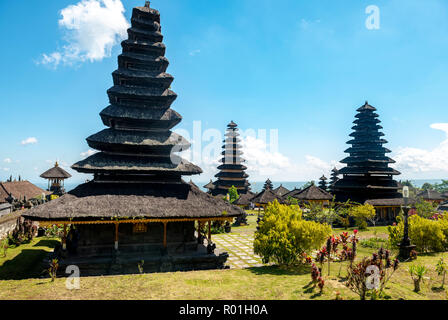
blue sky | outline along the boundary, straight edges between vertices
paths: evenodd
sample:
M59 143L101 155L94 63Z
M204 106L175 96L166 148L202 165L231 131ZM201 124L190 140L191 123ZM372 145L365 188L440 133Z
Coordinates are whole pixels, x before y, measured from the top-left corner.
M214 129L223 130L230 120L237 122L241 129L278 129L278 151L258 150L262 143L247 141L250 174L253 180L301 181L318 178L344 157L345 148L357 108L367 100L378 109L385 133L402 178L444 178L448 175L448 104L448 58L448 3L444 0L331 1L279 0L153 0L150 5L161 12L166 55L171 63L168 70L175 78L173 89L179 96L173 106L184 118L178 128L193 132L193 121L201 121L203 130ZM52 65L43 63L43 55L64 51L64 47L74 42L72 32L58 22L62 17L61 10L88 2L118 4L120 0L47 0L43 2L28 1L0 1L0 35L2 42L0 65L3 75L0 79L1 115L0 180L19 175L33 182L40 182L39 174L49 168L57 158L66 168L82 158L81 154L89 150L84 138L104 128L98 114L108 104L106 90L112 86L111 74L117 67L116 56L122 51L118 41L104 56L92 61L87 58ZM116 23L112 18L104 25L99 22L82 30L95 30L95 35L80 32L77 39L82 45L87 46L123 22L115 11ZM373 4L380 9L380 30L366 29L366 7ZM215 172L215 162L199 163L205 172L195 181L207 181ZM133 7L143 5L143 0L123 1L125 18L129 22ZM88 177L72 172L74 182Z

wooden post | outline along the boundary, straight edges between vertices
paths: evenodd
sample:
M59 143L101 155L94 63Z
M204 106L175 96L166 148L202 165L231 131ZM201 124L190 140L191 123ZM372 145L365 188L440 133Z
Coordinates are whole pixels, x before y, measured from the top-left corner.
M201 233L201 223L202 222L198 221L198 236L197 240L198 238L198 243L200 243Z
M164 226L164 232L163 245L166 250L167 246L167 222L163 222Z
M211 221L208 221L208 243L211 244Z
M66 246L67 232L67 228L66 230L67 225L65 224L64 223L63 230L63 237L62 246L64 251L66 250Z
M119 228L119 223L117 223L119 222L115 223L115 240L114 244L115 250L119 251L118 250L118 248L119 232L118 234Z

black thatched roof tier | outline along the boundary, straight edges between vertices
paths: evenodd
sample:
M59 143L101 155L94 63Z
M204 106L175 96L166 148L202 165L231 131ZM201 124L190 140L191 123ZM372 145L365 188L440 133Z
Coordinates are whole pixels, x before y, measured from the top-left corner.
M333 199L332 195L326 191L314 185L311 185L311 186L290 195L290 196L297 199L298 200L303 201L307 201L311 200L316 201L328 201Z
M106 218L114 217L123 219L136 218L194 218L233 217L242 214L242 210L229 204L221 199L213 197L199 190L195 185L186 183L172 184L128 184L122 185L90 182L81 185L67 194L57 199L27 211L23 216L38 220L58 220L70 218L76 220Z
M403 206L405 205L404 200L404 198L393 198L391 199L373 199L367 200L363 203L365 204L369 204L376 207L382 207L380 206L389 207L398 207ZM417 202L416 201L415 199L409 199L408 204L409 205L413 205Z
M48 179L67 179L71 177L71 173L70 175L67 171L60 167L58 163L56 162L54 167L46 171L40 175L41 178Z
M279 186L279 187L273 190L275 194L279 195L278 196L282 197L290 192L290 190L289 190L282 185Z
M274 188L273 189L273 184L269 178L268 178L264 184L263 187L264 190L268 189L273 190Z
M388 141L381 138L384 134L378 130L381 128L378 114L373 111L377 110L366 102L363 106L358 109L358 113L354 122L356 125L352 128L355 130L350 136L354 138L346 143L353 145L345 151L350 155L340 162L344 163L348 165L337 172L344 177L331 185L331 191L335 194L338 201L343 201L350 200L362 203L370 199L385 199L400 198L401 196L398 192L398 183L392 179L392 176L401 174L395 169L389 167L389 164L396 162L385 155L391 151L382 146Z
M186 160L174 155L170 157L151 157L149 156L141 157L130 155L122 155L102 153L97 153L88 158L79 162L72 166L73 169L83 173L106 173L111 172L115 173L144 174L170 173L179 175L192 175L202 173L201 169Z
M103 121L104 125L111 127L114 126L118 129L131 127L140 130L148 130L149 127L153 130L169 130L182 121L182 117L178 113L171 109L166 110L160 109L152 109L136 107L127 107L115 105L111 105L99 113Z
M160 181L164 175L171 181L175 175L180 180L181 175L193 175L203 172L200 168L172 154L186 150L190 147L190 142L169 130L181 121L181 116L169 108L178 96L170 88L174 78L166 72L169 63L165 56L166 46L162 43L163 39L160 23L160 12L149 7L149 3L143 7L138 7L133 9L131 22L132 26L128 31L128 38L121 43L123 52L118 58L118 69L112 73L114 86L107 91L111 105L104 109L100 114L103 122L108 128L87 138L87 142L90 147L101 152L73 165L73 169L83 173L94 173L96 180L105 181L110 180L115 181L119 174L121 182L127 174L132 181L144 179L136 179L135 175L140 175L149 180Z
M247 168L241 164L246 161L241 157L243 153L241 150L238 128L235 122L231 121L228 125L226 131L222 154L224 157L219 160L222 164L217 168L221 171L214 176L219 179L213 183L215 187L212 191L212 195L227 194L229 187L235 186L241 195L247 193L250 185L247 181L248 175L244 172Z
M242 171L247 170L247 167L241 164L224 164L217 167L218 171L219 170L230 172L232 172L239 171L244 170Z

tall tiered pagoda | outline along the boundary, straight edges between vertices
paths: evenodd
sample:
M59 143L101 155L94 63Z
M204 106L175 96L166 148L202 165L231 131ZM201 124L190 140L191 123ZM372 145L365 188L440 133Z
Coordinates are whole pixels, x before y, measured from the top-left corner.
M344 151L350 155L341 161L347 166L339 170L339 174L344 176L334 184L333 191L336 197L336 201L344 202L348 200L355 202L362 203L368 200L376 199L376 203L380 204L382 199L395 199L398 207L402 196L398 191L398 183L392 178L401 173L388 165L396 162L385 155L392 152L383 146L387 142L383 137L381 122L375 108L366 102L363 106L357 109L356 119L352 128L355 131L349 135L353 138L346 143L352 146ZM391 201L383 201L390 205Z
M239 129L237 128L237 124L232 121L227 126L222 154L223 158L219 161L223 163L217 168L221 171L214 176L218 179L213 183L215 188L209 188L209 192L213 195L226 195L229 189L233 186L237 189L239 194L246 194L249 190L250 183L247 180L248 176L244 171L248 168L243 165L245 161L242 157L243 153L241 150Z
M58 199L25 212L27 217L44 225L62 224L75 226L63 240L63 249L67 248L69 255L62 263L78 265L82 274L100 271L105 274L126 273L138 273L137 263L144 260L144 272L151 272L223 268L228 255L224 253L214 253L215 246L211 242L210 226L212 221L230 221L243 213L241 209L203 192L195 184L183 182L182 176L196 175L202 172L200 168L175 154L190 147L189 141L170 130L181 121L181 116L169 107L178 96L169 88L174 78L166 72L168 66L161 31L159 11L151 8L148 0L144 7L134 8L132 14L132 27L128 31L129 38L122 42L123 53L118 57L118 70L112 73L114 86L108 90L110 105L100 113L102 121L108 128L87 138L88 145L100 152L71 166L76 171L94 175L94 180L81 185ZM208 223L208 235L200 233ZM206 237L208 246L204 245Z

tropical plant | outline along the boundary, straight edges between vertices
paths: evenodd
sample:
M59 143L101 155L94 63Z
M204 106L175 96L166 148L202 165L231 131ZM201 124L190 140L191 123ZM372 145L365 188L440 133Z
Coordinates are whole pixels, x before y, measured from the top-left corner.
M9 248L9 240L10 239L6 238L0 241L0 252L2 253L2 257L6 257L8 248Z
M365 300L368 291L372 293L372 299L382 295L382 293L387 283L399 266L399 261L396 259L392 261L388 250L381 249L376 253L372 254L372 258L366 257L359 263L349 264L347 272L347 286L354 292L359 295L361 300Z
M440 277L441 275L442 277L442 281L441 288L444 288L444 284L447 271L447 266L445 262L444 261L443 256L438 262L436 266L436 271Z
M51 282L54 282L57 276L57 271L59 267L59 264L58 259L51 259L49 267L48 272L51 278Z
M140 260L142 261L138 262L137 266L138 266L139 273L142 274L143 274L144 270L143 265L144 267L144 260Z
M282 265L289 265L302 262L304 254L309 254L320 247L331 233L331 227L328 225L302 219L302 210L297 206L291 206L279 204L276 200L267 206L263 218L259 223L259 229L255 232L254 248L254 252L262 257L264 263L273 262Z
M426 273L427 272L427 268L424 266L418 265L420 266L415 265L411 265L409 268L409 272L414 283L414 291L416 292L420 292L421 288L420 287L421 282L425 281L424 280L424 276Z
M434 216L437 212L436 207L430 202L425 201L421 198L420 197L416 203L415 202L415 207L418 215L424 218L430 218Z

